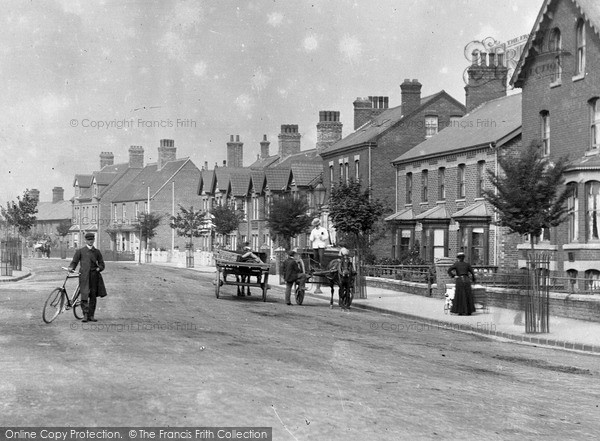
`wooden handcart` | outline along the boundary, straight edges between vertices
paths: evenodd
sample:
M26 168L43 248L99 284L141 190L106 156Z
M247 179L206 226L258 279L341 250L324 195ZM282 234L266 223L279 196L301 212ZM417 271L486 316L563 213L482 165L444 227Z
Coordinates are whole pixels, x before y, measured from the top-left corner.
M262 300L266 302L267 290L269 289L268 280L270 265L267 263L243 262L239 261L241 255L235 252L223 250L217 250L215 253L216 277L215 284L215 294L218 299L222 285L233 285L239 287L260 287L262 290Z

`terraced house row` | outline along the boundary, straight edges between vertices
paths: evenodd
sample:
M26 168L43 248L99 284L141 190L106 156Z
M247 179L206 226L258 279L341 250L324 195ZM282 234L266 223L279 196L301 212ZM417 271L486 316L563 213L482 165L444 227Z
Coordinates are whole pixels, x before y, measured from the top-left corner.
M327 198L333 185L353 178L372 188L374 196L385 202L390 209L385 218L386 234L375 241L372 250L377 257L401 257L405 252L416 249L427 262L463 251L472 263L510 269L524 267L530 238L515 236L497 225L497 215L483 197L483 190L490 189L488 171L499 173L498 158L539 140L551 161L568 154L571 162L564 180L571 190L569 220L559 227L547 229L534 246L551 254L551 269L569 276L586 277L593 285L600 277L600 17L600 4L592 0L546 0L521 51L510 51L502 44L490 48L483 45L474 51L467 72L464 104L443 90L435 91L435 85L423 85L416 79L406 79L399 84L399 99L378 94L355 99L350 133L344 135L340 111L321 111L317 117L317 144L304 150L298 125L281 124L275 153L265 134L257 158L244 158L244 145L238 136L230 135L223 165L197 167L189 158L177 158L174 140L160 140L157 163L144 164L144 148L136 146L129 147L129 161L115 164L113 153L100 153L100 169L89 175L75 175L71 246L81 242L83 231L97 231L100 248L117 252L133 252L141 245L135 220L139 212L148 210L170 216L179 204L210 211L215 204L227 204L245 213L237 231L217 241L235 249L241 241L250 241L254 249L271 251L274 245L265 222L271 200L284 194L308 199L312 210L321 210L323 223L329 227ZM158 248L183 248L184 242L164 222L151 246ZM197 241L197 247L211 248L210 231ZM294 246L305 246L307 237L298 237ZM520 59L508 59L511 53L520 53ZM421 95L422 87L435 92ZM508 66L517 66L511 73Z

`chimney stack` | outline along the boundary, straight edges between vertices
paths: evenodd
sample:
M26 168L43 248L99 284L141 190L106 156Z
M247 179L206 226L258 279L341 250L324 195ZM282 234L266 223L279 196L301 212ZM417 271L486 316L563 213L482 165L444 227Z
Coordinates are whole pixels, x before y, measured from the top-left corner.
M230 142L227 143L227 162L230 167L236 167L240 168L243 167L243 144L240 140L239 135L236 135L235 142L233 134L230 137Z
M52 191L53 194L52 203L55 203L60 202L64 200L64 189L61 187L54 187Z
M172 161L176 160L176 148L174 145L174 140L170 139L160 139L160 145L158 149L158 157L159 155L157 169L158 170L162 169L166 163Z
M485 102L505 96L507 93L507 83L508 69L503 65L504 61L504 54L500 53L492 53L488 54L483 52L475 51L472 54L473 63L469 67L467 71L468 75L468 82L465 87L466 103L467 114Z
M316 149L319 154L324 150L342 138L342 124L340 121L340 111L319 111L319 122L317 125L317 138Z
M101 170L106 166L112 166L114 163L114 154L111 152L101 152L100 155L100 170Z
M281 160L291 155L295 154L300 153L301 149L301 135L298 131L298 125L289 124L291 125L281 125L281 132L278 136L279 142L279 154Z
M353 104L354 106L354 130L356 130L367 122L372 120L388 108L389 102L389 98L385 96L371 96L367 97L357 97Z
M421 90L422 84L416 79L411 80L406 78L400 86L401 90L401 98L402 114L407 115L419 107L421 103Z
M131 145L129 149L129 168L144 168L144 150L142 146L135 146Z
M267 139L267 135L265 134L264 133L263 138L263 139L260 143L261 148L260 159L264 159L269 157L269 151L270 143Z
M31 198L36 200L39 202L40 191L37 189L30 189L32 190L28 190L28 194L32 197Z

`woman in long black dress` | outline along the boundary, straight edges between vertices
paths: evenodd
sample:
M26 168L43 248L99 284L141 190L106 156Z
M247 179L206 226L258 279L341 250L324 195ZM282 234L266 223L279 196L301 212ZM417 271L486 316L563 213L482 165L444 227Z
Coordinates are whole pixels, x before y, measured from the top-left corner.
M465 259L465 254L461 252L457 254L457 261L447 270L450 277L455 278L455 294L451 309L451 313L462 315L470 315L475 312L474 299L471 287L471 280L468 275L470 274L474 283L475 281L475 274L470 264L464 261Z

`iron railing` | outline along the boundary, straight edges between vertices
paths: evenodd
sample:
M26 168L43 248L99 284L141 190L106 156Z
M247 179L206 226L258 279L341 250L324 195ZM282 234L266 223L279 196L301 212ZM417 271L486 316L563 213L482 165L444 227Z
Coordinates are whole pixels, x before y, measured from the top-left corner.
M363 265L363 271L366 276L421 283L436 283L435 265ZM531 286L527 270L516 270L512 272L499 272L496 266L474 266L477 284L493 287L520 290L527 290ZM560 275L558 272L550 271L548 277L548 287L551 292L569 294L600 295L600 280Z

